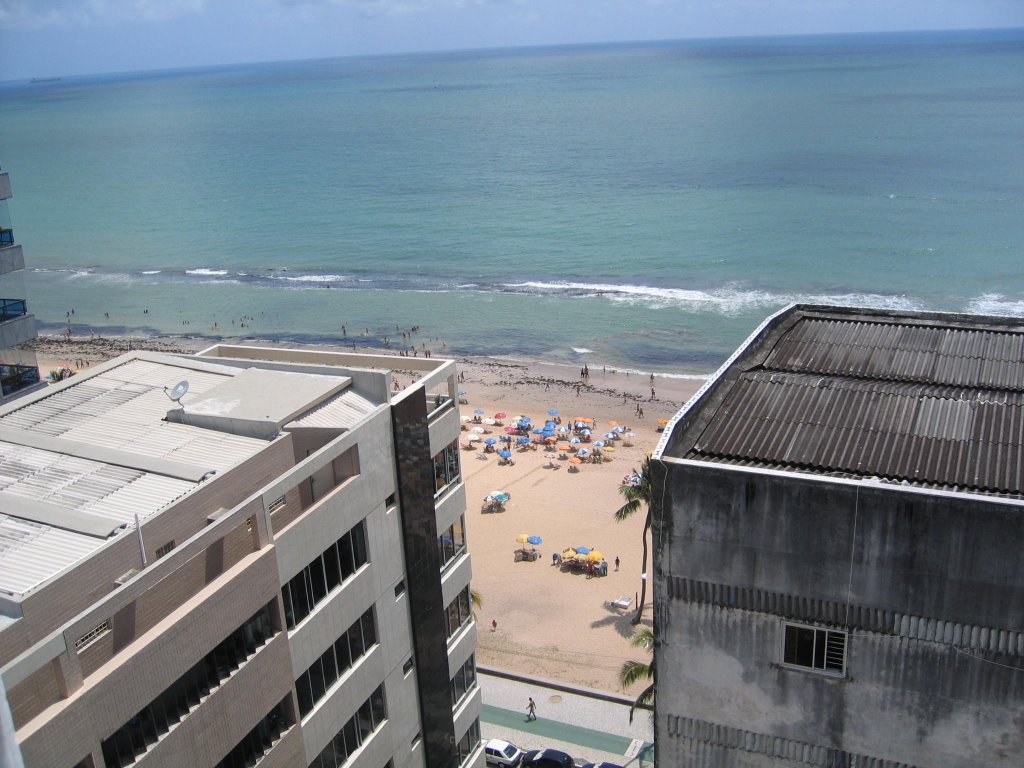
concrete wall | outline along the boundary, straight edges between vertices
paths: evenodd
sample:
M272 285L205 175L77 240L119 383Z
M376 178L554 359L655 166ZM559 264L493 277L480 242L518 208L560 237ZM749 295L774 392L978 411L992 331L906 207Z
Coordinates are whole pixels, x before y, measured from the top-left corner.
M0 248L0 275L6 274L23 269L25 265L24 260L23 250L20 244L13 245Z
M1024 668L1024 644L1018 632L1024 625L1024 515L1020 504L959 494L930 493L869 483L807 479L793 474L732 470L686 462L671 465L665 508L656 508L655 540L658 689L657 735L660 765L688 764L697 752L743 754L749 765L786 765L788 758L770 755L780 739L795 753L818 745L856 755L925 766L1017 766L1024 749L1024 675L1006 667ZM785 619L850 628L845 679L781 666L782 628ZM753 743L762 735L764 750L727 747L730 739L693 725L705 722L736 730L737 743ZM664 477L660 466L654 474L657 488ZM822 766L835 758L822 754Z

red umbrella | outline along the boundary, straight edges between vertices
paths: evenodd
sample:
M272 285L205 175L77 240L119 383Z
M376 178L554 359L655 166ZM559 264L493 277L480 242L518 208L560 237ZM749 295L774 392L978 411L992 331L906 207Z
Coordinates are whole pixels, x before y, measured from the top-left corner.
M497 419L502 419L506 418L507 414L504 412L499 412L494 414L494 418Z

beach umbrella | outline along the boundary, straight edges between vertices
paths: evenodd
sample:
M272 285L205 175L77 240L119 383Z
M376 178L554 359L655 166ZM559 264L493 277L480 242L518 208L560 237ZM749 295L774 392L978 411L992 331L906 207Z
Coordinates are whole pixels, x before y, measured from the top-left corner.
M615 427L619 426L617 421L612 420L608 422L609 427Z
M508 426L510 427L505 427L504 431L508 434L516 434L518 433L518 429L514 427Z
M474 434L471 434L467 436L467 442L477 442L481 440L481 439L478 435Z
M608 432L603 435L603 438L608 440L615 439L619 436L616 433L612 432Z
M580 430L580 434L586 436L592 435L592 431L589 429L583 428L585 429Z
M532 535L527 538L527 542L535 546L542 544L542 539L540 536Z
M499 452L499 456L502 458L506 459L510 458L512 454L511 453L510 451L506 449Z
M530 538L528 534L522 533L515 537L516 542L522 544L526 544Z
M525 436L518 438L517 443L520 445L524 445L529 443L530 442L530 438Z
M565 433L569 433L573 430L567 425L563 425L559 427L558 426L557 432L565 434Z
M485 431L483 427L477 426L472 428L471 427L470 431L477 434L481 434Z
M496 421L495 419L487 417L481 419L482 423L486 425L495 425Z
M574 437L569 440L570 444L574 445L578 445L582 443L582 439L575 437Z
M512 439L511 435L505 434L507 435L503 435L499 436L499 439L503 442L509 443L513 440Z
M553 436L546 436L543 440L547 443L553 443L557 442L557 437Z
M572 547L565 549L562 553L562 560L572 560L576 559L576 552Z
M576 465L578 465L582 463L581 459L577 458L578 457L574 457L569 459L569 463Z
M589 454L591 450L584 448L582 448L577 450L577 456L585 456Z
M557 416L560 412L556 409L552 409L547 411L548 415L553 416Z
M501 502L507 502L510 498L510 493L500 490L496 490L491 492L487 497Z
M589 547L582 546L575 548L575 553L581 555L585 555L589 554L591 550Z
M600 551L596 550L591 550L587 555L587 559L592 562L599 562L604 559L603 555Z
M499 412L494 414L494 418L497 419L502 419L506 418L507 413L503 412Z
M593 442L593 446L596 447L604 447L605 443L603 441L599 440Z
M621 434L622 433L626 431L625 427L624 427L620 425L615 425L612 430L612 432Z
M478 415L481 414L485 413L484 409L479 408L475 409L474 409L473 413Z
M532 430L532 434L540 435L544 435L544 430L541 428L536 428Z
M484 440L485 444L488 445L493 445L497 443L497 440L493 438L486 438L488 439Z
M461 415L460 417L460 421L463 422L469 422L472 418L468 415Z
M557 428L557 426L556 422L552 421L548 420L550 421L546 421L544 427L547 428L553 429Z
M570 444L562 442L564 443L558 443L557 448L562 451L567 451L571 450L571 448Z

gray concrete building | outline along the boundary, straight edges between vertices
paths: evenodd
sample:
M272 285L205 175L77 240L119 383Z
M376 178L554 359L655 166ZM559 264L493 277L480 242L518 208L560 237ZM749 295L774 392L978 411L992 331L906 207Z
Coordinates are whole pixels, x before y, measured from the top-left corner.
M0 403L31 391L42 386L32 343L36 336L35 320L28 310L23 279L23 272L25 264L22 246L15 241L7 201L13 196L9 174L5 171L0 171Z
M768 319L669 423L653 458L654 604L657 682L655 739L660 766L766 766L990 768L1024 765L1024 321L1018 319L816 306L791 306Z
M374 768L483 767L475 661L476 630L469 594L471 567L464 534L465 495L458 455L457 371L453 361L219 345L192 356L140 352L128 354L0 408L0 690L6 690L19 751L28 767L295 766Z

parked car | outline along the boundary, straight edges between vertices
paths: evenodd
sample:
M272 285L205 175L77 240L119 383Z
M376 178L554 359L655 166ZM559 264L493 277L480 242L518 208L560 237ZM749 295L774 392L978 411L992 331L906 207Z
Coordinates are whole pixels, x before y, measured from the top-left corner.
M572 757L566 753L555 749L546 749L542 750L533 750L525 754L522 764L525 768L575 768L575 763Z
M514 768L520 765L524 755L524 752L513 744L499 739L491 739L485 743L485 754L486 764L496 766Z

